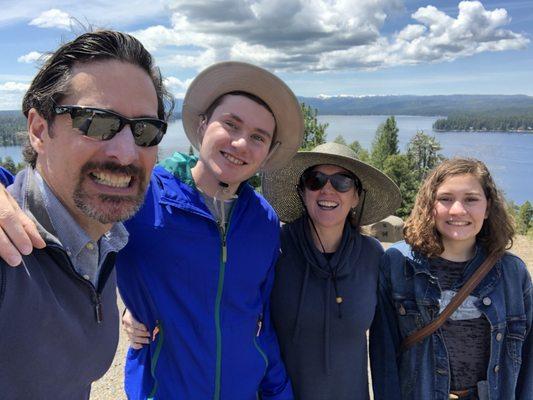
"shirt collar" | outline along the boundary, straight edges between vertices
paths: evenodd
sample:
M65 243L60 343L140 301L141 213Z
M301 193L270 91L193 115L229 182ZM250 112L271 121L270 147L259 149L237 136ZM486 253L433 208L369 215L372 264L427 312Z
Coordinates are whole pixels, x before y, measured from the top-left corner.
M36 169L35 174L37 184L42 193L44 204L58 239L62 245L72 257L77 256L80 252L88 243L92 241L90 237L80 225L76 221L56 196ZM128 233L122 223L117 223L112 226L111 230L104 234L100 240L108 250L118 251L126 245L128 237Z

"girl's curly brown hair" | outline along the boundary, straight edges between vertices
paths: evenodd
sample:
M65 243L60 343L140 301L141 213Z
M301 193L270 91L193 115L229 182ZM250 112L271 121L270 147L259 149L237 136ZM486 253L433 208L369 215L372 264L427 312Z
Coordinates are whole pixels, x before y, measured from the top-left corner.
M512 246L512 239L515 232L512 218L507 212L503 198L496 186L493 179L484 163L476 159L454 158L443 162L430 173L420 187L411 213L405 224L404 231L405 240L414 250L428 257L438 256L443 253L444 248L440 234L435 227L434 210L437 189L447 178L458 175L471 174L477 178L482 187L487 200L488 217L484 221L481 230L477 235L477 241L489 253L493 252L500 254Z

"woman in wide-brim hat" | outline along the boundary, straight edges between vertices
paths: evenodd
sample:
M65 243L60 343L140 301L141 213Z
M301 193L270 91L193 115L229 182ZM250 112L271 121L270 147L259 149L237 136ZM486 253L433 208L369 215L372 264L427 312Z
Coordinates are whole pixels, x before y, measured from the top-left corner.
M395 212L401 201L399 189L385 174L357 159L355 154L349 147L335 143L325 143L308 152L299 152L285 168L274 173L267 173L263 178L263 193L286 224L282 227L281 240L282 252L276 266L276 277L271 299L271 310L283 358L293 385L296 398L305 400L322 399L338 399L349 400L368 399L367 345L366 332L372 321L376 304L378 265L383 249L378 241L360 233L360 225L376 222Z

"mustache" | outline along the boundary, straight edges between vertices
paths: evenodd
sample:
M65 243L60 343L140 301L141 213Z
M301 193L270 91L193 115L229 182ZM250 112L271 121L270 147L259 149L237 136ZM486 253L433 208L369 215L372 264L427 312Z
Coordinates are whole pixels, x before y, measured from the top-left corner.
M122 165L109 161L105 162L86 162L81 169L81 173L85 174L92 170L107 171L113 173L118 173L126 175L130 175L136 177L144 177L144 168L132 164L126 165Z

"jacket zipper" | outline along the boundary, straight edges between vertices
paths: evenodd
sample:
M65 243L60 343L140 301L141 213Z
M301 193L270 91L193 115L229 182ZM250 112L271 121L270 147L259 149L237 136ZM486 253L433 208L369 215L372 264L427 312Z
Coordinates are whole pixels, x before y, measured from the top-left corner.
M99 324L103 321L102 310L101 296L99 293L95 292L93 297L93 301L95 308L95 315L97 323Z
M81 282L91 290L91 297L94 308L95 315L95 319L98 324L102 323L103 319L103 310L101 298L101 290L106 282L99 282L99 286L98 291L93 284L80 276L76 271L73 265L71 260L65 252L64 249L54 244L47 244L47 246L56 249L60 253L62 257L66 258L68 265L68 272ZM108 269L109 259L106 259L106 262L104 262L100 276L104 276L103 269ZM114 258L111 264L114 265ZM60 265L64 265L63 263L57 263Z
M261 313L258 317L257 323L257 327L255 335L253 339L253 342L256 349L263 359L265 364L265 368L264 371L263 376L260 381L262 381L267 371L269 363L267 355L265 353L260 346L258 342L258 339L261 333L263 324L263 314ZM259 389L258 389L256 393L256 398L259 399L261 398L261 393Z
M221 255L218 282L217 293L215 303L215 319L216 341L216 355L215 378L215 389L213 399L216 400L220 400L221 380L221 366L222 344L222 336L220 320L221 320L221 313L220 309L224 284L224 280L227 257L227 244L226 237L229 230L229 226L233 209L235 208L235 204L234 204L228 216L228 220L227 227L222 226L221 221L216 221L217 226L221 237Z

